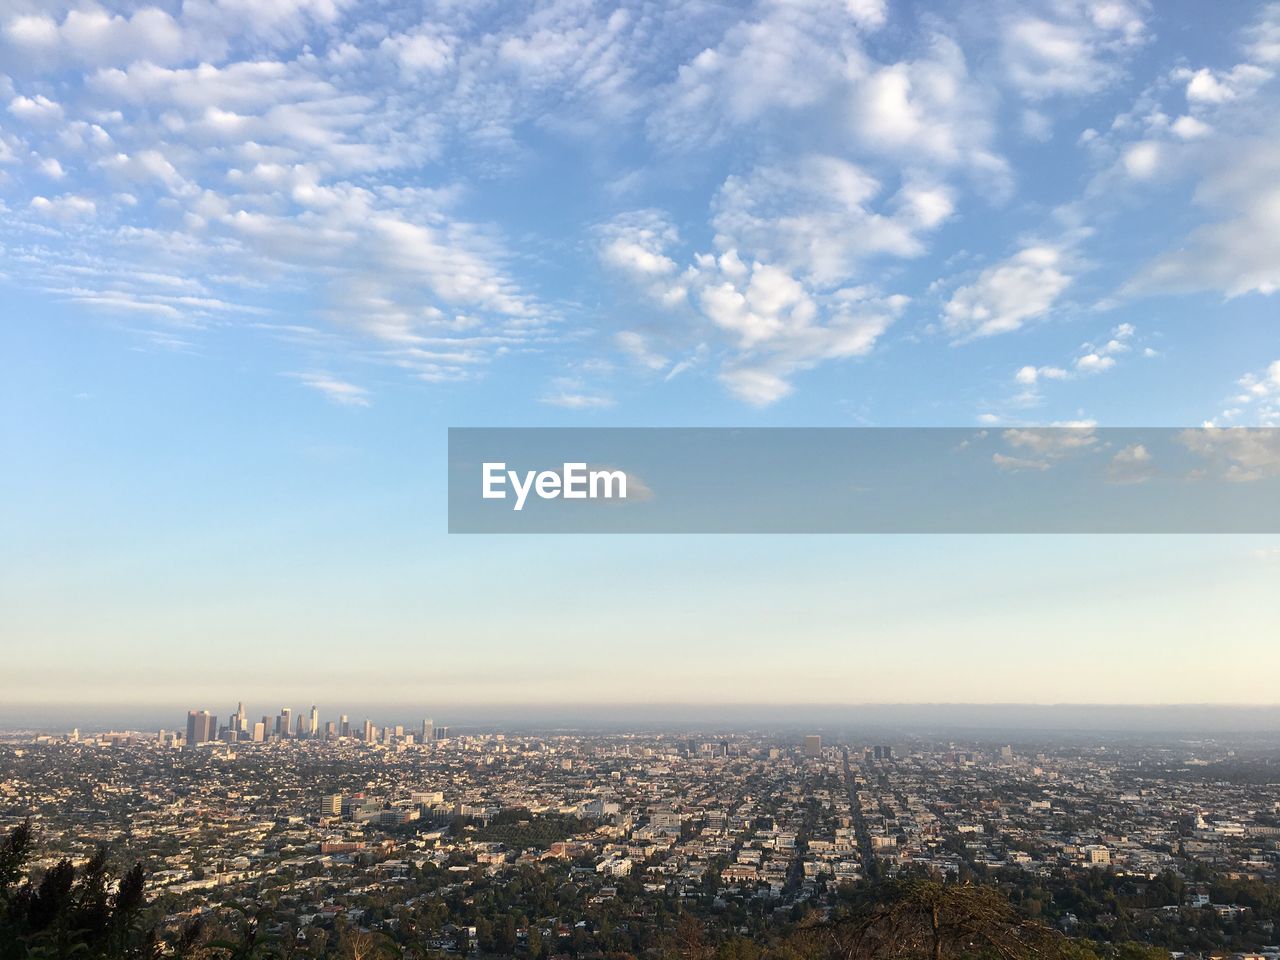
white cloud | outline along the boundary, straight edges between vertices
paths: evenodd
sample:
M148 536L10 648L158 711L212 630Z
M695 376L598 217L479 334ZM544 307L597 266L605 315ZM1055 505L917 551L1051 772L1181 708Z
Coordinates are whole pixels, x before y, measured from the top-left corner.
M334 403L345 406L368 407L370 403L368 391L360 386L338 379L326 373L318 372L292 373L286 375L297 380L309 388L317 391Z
M48 14L18 14L4 22L0 35L21 69L39 68L54 69L63 66L116 66L140 61L168 65L204 60L212 62L225 58L230 47L259 52L263 45L287 45L303 39L310 28L334 23L347 0L186 0L173 14L157 5L136 5L126 14L112 12L90 3L73 8L59 18Z
M736 395L760 404L779 400L815 365L872 354L906 310L906 297L886 295L918 281L915 261L935 252L949 274L979 265L946 288L945 329L957 340L1015 330L1054 310L1082 266L1065 239L992 254L959 234L1002 213L971 203L1009 189L1014 178L997 149L1005 119L1035 138L1068 128L1049 95L1088 92L1117 79L1127 54L1146 40L1145 3L1044 0L1004 5L990 17L996 48L947 10L913 18L879 0L764 0L748 8L721 5L600 7L559 1L476 13L454 3L390 16L340 0L147 0L131 4L12 4L0 18L0 162L5 162L5 249L39 250L39 261L11 258L4 269L55 295L195 327L272 300L309 313L301 327L329 319L330 347L437 382L481 375L480 366L511 351L544 351L550 363L586 344L619 350L656 380L698 363ZM1265 62L1271 32L1251 29L1249 63L1158 82L1169 116L1107 143L1107 172L1151 179L1150 198L1228 135ZM1249 190L1196 192L1232 244L1207 229L1179 251L1161 280L1264 292L1280 282L1267 187L1277 179L1258 171ZM528 182L540 183L548 158L582 181L582 198L542 224L522 208L510 236L474 217L504 218ZM548 262L584 274L583 249L639 294L606 329L580 319L598 308L590 278L567 285L543 272ZM1116 364L1119 355L1104 342L1015 374L1027 389ZM625 183L635 206L669 201L681 227L654 209L620 216L592 232L569 219L581 209L609 218L623 193L595 192L599 183ZM589 387L557 386L547 397L585 406L607 396ZM176 293L141 273L185 272L203 288ZM1217 153L1221 168L1245 165L1240 151ZM561 309L538 300L535 288L567 298ZM994 220L979 236L1027 227ZM1007 103L1010 78L1028 97ZM309 356L303 368L342 363Z
M1132 444L1121 449L1112 458L1108 466L1108 482L1120 484L1138 484L1154 478L1156 472L1151 454L1143 444Z
M97 208L95 202L89 198L71 194L66 194L52 199L36 195L30 202L30 208L43 217L65 222L90 218L94 216Z
M864 259L878 255L912 258L926 252L925 238L953 213L954 203L951 190L943 185L910 181L883 204L887 212L872 210L872 203L881 192L881 184L857 165L835 157L811 155L784 166L760 166L745 176L730 176L722 186L714 202L716 243L723 250L733 249L765 262L776 263L822 287L851 279Z
M255 297L249 277L269 278L287 296L301 284L310 291L308 307L356 339L354 350L374 345L382 362L395 363L423 380L458 380L488 358L536 340L547 318L505 269L511 257L491 227L461 221L447 212L457 192L449 185L407 187L385 171L420 163L428 149L419 120L390 101L343 90L321 60L307 53L292 61L259 60L176 69L145 62L93 72L87 80L88 115L110 125L115 137L84 121L67 122L57 133L60 147L77 156L77 189L61 197L32 197L29 210L42 219L70 224L107 211L127 218L101 216L102 226L45 249L66 262L41 265L49 290L115 309L127 301L157 316L199 319L216 297L182 303L160 300L161 292L139 288L119 297L99 290L69 294L74 284L64 275L78 261L101 259L104 249L133 269L175 256L194 274L237 279L209 281L224 301ZM426 349L445 335L463 334L464 348ZM113 271L94 267L107 287Z
M1205 122L1190 115L1182 115L1171 126L1172 132L1183 140L1191 140L1203 138L1212 132L1212 128Z
M601 228L602 239L599 256L606 264L642 279L665 276L676 272L678 266L673 259L665 254L664 250L678 241L678 235L674 227L659 211L645 210L621 215Z
M1076 359L1076 368L1083 373L1096 373L1111 369L1115 364L1114 357L1093 353L1087 353Z
M739 181L732 177L718 197L714 223L721 254L699 254L683 269L669 249L679 240L673 225L657 211L645 210L621 215L598 228L600 259L636 283L671 314L663 325L664 352L653 349L650 339L629 331L616 338L620 348L651 370L666 367L669 347L694 338L703 352L707 338L722 340L730 350L718 380L737 397L758 405L775 401L790 392L789 377L820 362L867 355L906 305L906 297L883 297L863 285L831 287L856 267L854 247L878 241L846 235L859 224L850 222L859 201L871 195L878 187L855 167L825 158L812 158L795 168L767 168ZM938 219L941 200L922 190L896 199L899 214L914 224ZM814 274L798 277L792 267L809 261ZM687 368L692 361L685 360L671 367L668 379ZM710 329L691 326L690 308ZM745 260L734 244L742 242L753 256ZM805 179L798 171L815 174L816 180ZM822 252L823 243L838 249Z
M566 129L595 129L587 114L596 119L619 118L636 110L641 103L633 80L647 42L648 20L626 9L596 8L587 4L552 4L532 8L526 22L494 39L492 54L485 69L510 77L516 90L549 91L555 98L574 102L578 116L548 115L542 121Z
M1082 374L1094 374L1103 372L1116 366L1116 356L1131 351L1130 341L1136 332L1132 324L1122 323L1112 330L1110 338L1100 345L1089 343L1084 344L1081 354L1075 359L1075 369Z
M587 410L608 408L614 406L614 400L604 393L589 391L579 379L571 377L564 377L554 380L551 390L540 398L540 403L572 410Z
M122 152L106 157L99 161L99 167L124 181L148 183L152 182L161 184L171 192L177 193L186 192L194 189L181 175L169 160L158 150L150 149L141 151L131 156Z
M1248 412L1257 425L1269 427L1280 426L1280 360L1276 360L1262 371L1247 373L1237 381L1238 392L1231 399L1233 407L1222 415L1221 420L1235 420Z
M775 403L789 395L793 389L790 383L782 377L766 369L757 367L738 367L722 371L718 377L721 383L738 399L753 406L762 407Z
M1228 69L1180 68L1171 72L1171 81L1184 83L1189 112L1170 123L1168 117L1149 102L1147 127L1157 135L1166 129L1182 142L1150 140L1131 146L1123 158L1130 174L1141 178L1152 175L1170 162L1173 169L1198 169L1202 177L1193 194L1194 203L1209 212L1209 222L1193 230L1167 253L1155 258L1125 287L1128 292L1184 292L1216 289L1232 297L1254 292L1268 294L1280 287L1280 154L1280 145L1269 122L1276 104L1259 92L1276 77L1273 43L1280 32L1280 3L1265 6L1257 20L1247 31L1241 51L1248 59ZM1212 134L1217 142L1211 151L1195 145ZM1160 156L1135 153L1153 143Z
M1123 163L1126 171L1131 177L1141 180L1149 179L1156 174L1160 166L1162 154L1162 148L1160 143L1153 141L1143 141L1132 145L1126 150L1123 156Z
M650 136L666 146L685 149L721 140L732 130L754 123L773 111L791 112L817 107L845 85L849 61L861 58L856 22L839 4L817 3L808 6L779 4L765 7L760 17L733 23L714 46L705 47L679 68L674 82L657 99L658 108L649 119Z
M787 356L798 362L858 356L868 353L904 304L893 299L864 301L857 291L843 290L822 299L823 310L804 285L779 266L757 262L744 266L732 250L718 258L700 257L697 277L698 301L706 316L745 350L760 349Z
M1061 380L1066 379L1069 375L1065 369L1051 366L1038 367L1029 365L1019 368L1015 375L1015 381L1019 384L1026 386L1034 386L1042 379Z
M1238 65L1229 71L1216 71L1206 68L1193 71L1185 70L1176 72L1174 77L1186 79L1186 98L1190 104L1221 104L1252 95L1258 88L1272 76L1270 71L1254 64L1245 63Z
M1177 248L1160 256L1146 266L1129 285L1130 291L1184 292L1213 289L1234 297L1253 292L1268 294L1280 289L1280 145L1270 142L1256 142L1224 154L1215 154L1214 166L1195 191L1196 203L1216 213L1223 218L1196 228Z
M907 304L905 297L880 297L852 287L825 294L813 293L780 266L755 262L744 264L732 250L718 257L701 256L691 279L700 311L739 353L722 371L721 381L734 395L758 406L773 402L790 393L789 377L821 362L866 356Z
M9 41L29 50L37 50L50 48L58 42L58 23L51 18L39 15L18 15L9 20L4 29L5 36Z
M621 331L616 335L615 340L619 347L641 366L650 370L659 371L665 369L670 362L668 358L652 350L647 339L640 333L633 331Z
M1030 458L1016 457L996 452L992 456L992 461L998 468L1011 472L1020 472L1029 470L1042 472L1049 469L1051 465L1048 461Z
M193 33L187 33L169 13L155 6L141 7L128 16L114 14L97 7L88 6L70 10L60 22L49 16L27 15L14 17L5 25L4 34L8 43L27 56L42 62L65 60L88 65L102 65L141 60L162 63L176 62L196 52L198 37Z
M610 221L597 227L597 251L602 262L631 281L651 299L667 308L674 308L687 302L686 279L675 260L669 255L668 248L679 242L677 229L662 212L649 209L620 214Z
M1061 250L1051 246L1039 245L1025 248L1007 260L983 271L974 282L956 290L944 307L944 324L948 332L957 337L982 337L1017 330L1028 320L1042 316L1050 310L1072 279L1065 271L1065 257Z
M1137 6L1126 2L1074 2L1068 0L1055 4L1017 4L1017 12L1001 24L1001 42L1005 68L1012 86L1028 98L1037 99L1060 94L1087 94L1099 91L1118 80L1125 55L1147 41L1147 30Z
M854 82L849 100L854 134L864 149L916 162L929 161L945 166L962 166L983 174L1002 192L1008 190L1006 162L993 152L992 96L970 75L961 47L950 38L939 34L931 37L924 57L878 66L860 63L850 72Z
M850 17L861 27L867 29L874 29L883 25L887 18L886 0L845 0L845 8Z
M1187 449L1207 460L1216 477L1230 482L1247 483L1280 476L1280 432L1272 429L1256 429L1236 427L1226 429L1208 426L1203 428L1183 431L1178 434L1178 441Z
M1022 114L1021 127L1023 132L1029 139L1040 142L1047 142L1053 138L1053 121L1047 114L1041 111L1032 109L1025 109Z
M1002 437L1012 448L1028 451L1038 456L1053 460L1090 448L1097 442L1095 427L1091 422L1058 424L1050 427L1026 428L1011 428L1003 431Z
M8 106L8 110L14 117L27 122L51 121L61 119L64 113L63 108L59 103L51 100L43 95L38 94L33 97L17 96L12 99Z
M1280 64L1280 3L1272 2L1264 6L1257 20L1246 32L1245 53L1252 62L1259 64Z
M765 3L756 18L732 25L715 45L703 48L680 67L674 82L657 97L658 106L648 122L651 138L668 147L688 151L740 134L757 139L763 130L790 148L791 123L816 124L842 148L900 161L935 172L958 167L978 176L1000 197L1009 191L1007 162L995 152L994 96L970 73L961 47L941 30L924 37L919 56L882 63L866 54L862 34L882 23L881 4L859 3L854 12L829 0L805 4Z
M1116 356L1129 352L1136 330L1132 324L1121 323L1111 330L1107 339L1100 344L1084 343L1069 367L1024 365L1014 373L1014 381L1020 389L1008 401L1015 407L1026 407L1038 405L1044 400L1040 389L1045 381L1065 381L1103 372L1116 366Z
M394 58L403 73L411 80L421 74L444 74L455 65L456 39L443 32L436 26L428 23L420 25L410 32L397 34L386 38L380 43L380 49Z

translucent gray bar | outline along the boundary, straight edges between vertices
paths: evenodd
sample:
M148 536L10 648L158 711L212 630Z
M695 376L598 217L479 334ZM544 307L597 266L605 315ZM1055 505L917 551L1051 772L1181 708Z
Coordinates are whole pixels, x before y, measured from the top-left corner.
M449 531L457 533L1280 533L1280 429L1050 427L989 429L939 428L536 428L454 428L449 431Z

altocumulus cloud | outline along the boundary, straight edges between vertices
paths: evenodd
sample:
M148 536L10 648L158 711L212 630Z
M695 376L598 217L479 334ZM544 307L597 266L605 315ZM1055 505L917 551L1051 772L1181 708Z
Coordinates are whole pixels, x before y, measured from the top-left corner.
M513 379L532 398L583 416L638 394L603 384L606 371L657 391L670 381L705 383L755 407L782 402L817 368L896 363L894 383L915 384L915 352L932 340L957 343L985 363L960 363L957 378L1013 369L1025 404L1048 379L1082 391L1093 374L1120 369L1125 337L1090 344L1073 359L1032 366L1001 355L1001 345L1087 311L1161 293L1209 291L1236 299L1280 290L1280 142L1274 131L1280 4L1250 5L1222 63L1153 56L1149 6L1136 0L995 0L980 24L943 6L870 0L767 1L707 8L678 3L398 5L359 0L187 0L164 4L17 1L0 16L0 229L6 281L74 306L132 318L120 327L150 348L186 349L229 328L273 337L299 352L285 370L382 369L430 386L504 375L512 363L536 371ZM1106 230L1144 231L1141 215L1115 223L1116 198L1163 207L1191 196L1186 236L1150 238L1103 273L1088 247ZM1133 106L1082 135L1076 127L1080 101L1106 88ZM1244 374L1232 417L1275 416L1265 374ZM367 405L365 389L326 373L288 376L340 405ZM1067 189L1020 205L1025 184L1042 176Z

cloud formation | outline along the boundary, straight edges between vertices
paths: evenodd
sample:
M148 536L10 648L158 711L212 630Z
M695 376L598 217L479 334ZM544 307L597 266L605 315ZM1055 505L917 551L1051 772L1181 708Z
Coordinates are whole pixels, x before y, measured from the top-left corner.
M758 407L792 396L808 371L893 355L907 384L922 343L954 341L1004 385L1013 369L1023 405L1043 400L1042 385L1122 368L1117 337L1044 364L1024 364L996 343L1156 292L1270 296L1280 285L1280 142L1260 120L1276 108L1278 5L1256 4L1240 22L1228 60L1168 67L1150 58L1151 9L1137 0L1054 0L997 4L983 23L953 10L862 0L766 0L722 7L544 0L522 7L446 5L431 10L359 0L194 0L164 4L13 3L0 17L0 234L5 282L115 319L147 348L192 349L214 329L257 331L300 351L286 369L328 370L339 383L371 364L431 385L498 375L508 362L538 367L529 398L583 411L626 395L598 387L593 361L659 386L683 375ZM1079 132L1077 106L1102 91L1129 89L1135 105L1106 126ZM1119 222L1115 208L1169 210L1190 192L1172 241L1160 227L1141 243L1142 215ZM566 370L587 385L565 387Z

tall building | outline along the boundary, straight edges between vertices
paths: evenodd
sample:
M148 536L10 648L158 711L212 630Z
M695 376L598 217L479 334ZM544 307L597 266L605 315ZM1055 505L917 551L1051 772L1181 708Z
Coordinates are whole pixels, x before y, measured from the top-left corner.
M316 738L319 732L319 716L317 706L313 704L311 707L309 721L309 737Z
M371 720L366 718L363 729L363 735L362 739L367 743L370 743L374 741L374 726Z
M187 745L194 745L215 740L217 735L217 717L204 710L198 711L188 711L187 724Z
M283 707L279 716L277 726L277 731L283 739L291 736L292 712L289 707Z
M252 738L253 742L260 743L265 741L267 734L267 728L266 717L264 720L258 722L253 725Z
M804 755L807 757L821 757L822 753L821 735L807 735L804 739Z
M449 728L446 726L439 726L434 728L433 735L433 740L440 741L447 740Z
M430 743L434 738L434 731L432 719L429 718L422 720L421 743Z
M343 738L348 738L351 733L348 715L341 715L339 726L339 735Z
M246 713L243 702L239 702L237 708L234 721L234 728L237 732L242 733L248 732L248 723Z

